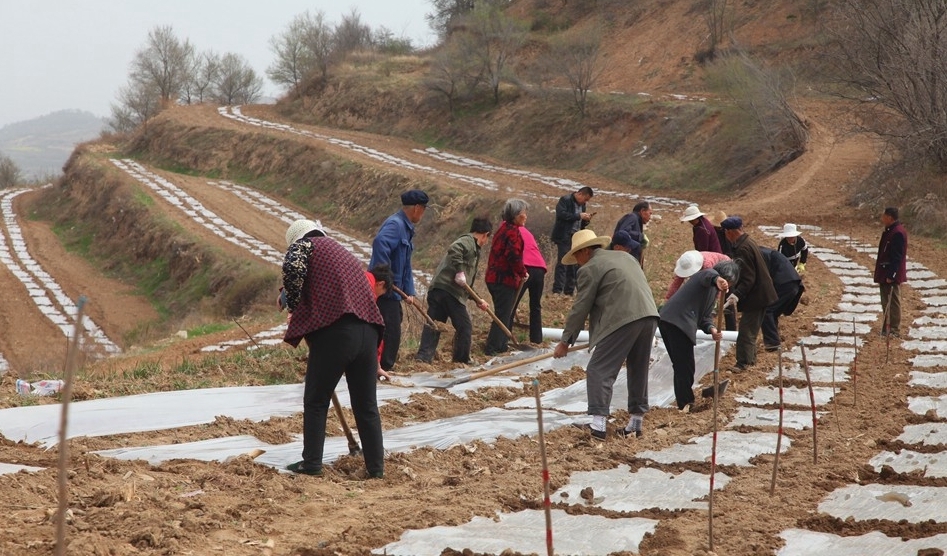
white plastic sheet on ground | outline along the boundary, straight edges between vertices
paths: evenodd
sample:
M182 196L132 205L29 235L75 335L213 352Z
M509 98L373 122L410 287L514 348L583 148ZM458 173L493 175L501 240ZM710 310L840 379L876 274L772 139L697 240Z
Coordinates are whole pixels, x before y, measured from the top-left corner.
M940 422L936 423L928 423L909 425L904 428L904 432L896 439L908 444L939 445L947 445L947 423Z
M861 485L853 484L837 489L826 497L818 506L818 510L843 520L850 518L861 521L877 519L895 522L905 520L911 523L918 523L930 520L939 523L947 522L947 487L931 487L907 485L885 485L877 484Z
M458 550L469 549L476 553L499 554L507 550L528 554L546 554L546 530L544 510L526 510L512 514L498 514L497 518L475 517L468 523L455 527L442 526L421 530L406 530L400 540L377 549L372 553L393 556L439 556L446 547ZM591 515L569 516L564 510L552 509L551 514L553 529L553 542L556 553L577 556L597 556L618 552L637 553L645 534L654 534L658 521L649 519L635 518L617 520Z
M453 446L478 441L493 443L500 437L512 438L537 434L538 428L535 410L506 410L498 408L488 408L474 413L422 423L384 431L384 443L387 453L405 452L423 447L447 449ZM256 448L267 450L254 460L282 471L286 465L300 459L302 448L301 435L293 442L280 445L269 445L252 437L239 436L187 443L106 450L97 453L104 456L127 460L144 459L154 465L177 458L197 459L207 461L222 461L232 456L247 453ZM349 452L346 438L337 435L326 439L323 461L328 465ZM574 417L553 411L544 411L544 430L548 431L570 425ZM398 472L389 468L388 473Z
M924 477L934 478L947 477L947 454L941 453L921 453L909 450L902 450L898 453L884 451L871 458L869 463L877 471L881 471L883 466L890 466L897 474L906 474L921 471Z
M779 409L767 409L755 407L739 407L737 413L732 421L726 425L729 429L743 426L758 427L779 427ZM812 411L783 410L783 429L803 430L812 428ZM817 412L817 420L826 412Z
M809 377L813 383L831 384L833 381L837 382L847 382L849 379L847 369L847 365L836 365L833 372L833 366L815 366L809 365ZM791 379L805 382L806 378L805 372L801 365L794 362L783 362L783 376L784 380ZM767 376L768 380L773 381L778 384L779 369L776 367Z
M930 373L918 371L911 371L910 373L909 386L916 387L925 387L941 389L947 389L947 373L942 372L938 373Z
M762 386L756 388L745 397L737 397L736 402L753 405L779 405L779 389L775 387ZM783 405L806 406L811 407L812 403L809 396L808 388L783 387ZM831 387L812 387L816 407L830 403L833 394Z
M568 483L551 495L552 502L581 506L590 506L621 512L636 512L648 509L678 510L683 509L708 509L708 502L695 500L708 496L709 475L688 471L676 475L652 468L642 468L632 474L628 465L622 464L613 469L571 473ZM730 477L718 472L715 476L715 490L722 490L730 481ZM585 500L580 495L583 488L593 486L593 497L590 503Z
M762 454L775 454L777 434L762 432L741 433L734 431L720 431L717 436L717 465L728 465L749 466L752 458ZM712 434L693 438L686 444L678 444L659 451L644 451L637 454L639 459L648 459L664 464L691 462L709 462L711 457L712 443ZM781 454L789 450L792 440L783 434L781 446Z
M303 384L288 385L217 388L163 392L76 402L70 405L69 438L84 436L100 436L170 429L213 422L218 415L239 419L263 421L273 417L293 415L302 411ZM10 408L0 410L0 434L12 441L39 442L48 448L57 444L61 404ZM378 385L379 403L389 399L407 400L412 393L426 390L419 388L402 388ZM348 392L343 379L337 393L342 405L350 407Z
M21 471L28 472L35 472L43 470L45 468L14 464L4 463L0 462L0 475L17 473Z
M947 551L947 533L923 539L904 539L897 537L889 537L879 532L871 532L864 535L852 537L841 537L836 535L797 529L788 529L779 534L787 543L777 552L777 556L810 556L820 554L829 554L833 556L899 556L916 555L921 549L936 548Z
M929 411L933 410L939 418L944 418L947 414L947 395L932 397L933 396L908 397L908 409L912 412L920 415L924 415Z

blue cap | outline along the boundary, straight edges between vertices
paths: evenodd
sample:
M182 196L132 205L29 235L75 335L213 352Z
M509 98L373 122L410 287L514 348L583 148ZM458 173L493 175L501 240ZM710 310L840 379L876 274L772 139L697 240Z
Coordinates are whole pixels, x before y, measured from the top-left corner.
M735 230L743 228L743 222L741 217L737 216L731 216L721 221L720 226L725 230Z
M628 248L632 248L635 247L635 243L633 239L627 231L621 230L612 237L612 243L614 247L616 245L621 246Z
M401 201L403 206L423 205L427 205L429 201L428 195L422 191L417 189L412 189L401 194Z

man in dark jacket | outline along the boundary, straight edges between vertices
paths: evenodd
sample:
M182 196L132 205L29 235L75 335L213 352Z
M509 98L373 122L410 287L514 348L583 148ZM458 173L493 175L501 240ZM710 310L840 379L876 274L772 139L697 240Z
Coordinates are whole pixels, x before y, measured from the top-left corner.
M884 312L883 327L880 335L900 336L901 307L900 284L906 282L906 267L908 242L907 233L900 221L898 207L886 207L880 219L884 227L880 241L874 275L874 282L880 285L881 302Z
M481 248L488 241L493 227L488 218L480 217L473 220L469 232L453 242L437 268L427 294L428 314L434 321L446 322L449 317L455 330L452 361L465 364L470 362L470 356L472 336L472 324L466 306L469 294L464 286L473 284L476 278ZM417 360L427 363L432 362L440 337L441 332L425 325L422 331ZM489 306L481 299L480 310L486 310Z
M592 188L585 186L574 192L561 197L557 203L556 212L556 218L551 235L551 240L557 245L557 256L554 276L553 293L572 295L575 289L577 265L562 265L562 258L571 248L572 235L581 229L585 229L591 218L591 214L586 211L586 204L593 196Z
M632 212L625 215L618 222L611 237L615 238L623 231L628 234L632 241L627 247L630 254L641 264L643 251L647 244L647 239L644 233L644 227L651 220L652 210L648 201L641 201L634 206Z
M797 306L804 289L801 278L790 260L780 252L766 247L759 247L765 261L777 295L778 299L766 309L762 324L764 347L767 351L777 351L781 342L778 325L778 318L783 315L791 315Z
M727 240L732 244L733 253L732 258L740 263L740 273L738 282L730 287L730 294L727 299L727 305L735 305L741 314L736 345L736 364L732 371L740 372L755 364L757 357L757 342L766 308L778 299L769 271L757 245L744 231L742 219L738 216L731 216L721 222L721 226L725 231Z

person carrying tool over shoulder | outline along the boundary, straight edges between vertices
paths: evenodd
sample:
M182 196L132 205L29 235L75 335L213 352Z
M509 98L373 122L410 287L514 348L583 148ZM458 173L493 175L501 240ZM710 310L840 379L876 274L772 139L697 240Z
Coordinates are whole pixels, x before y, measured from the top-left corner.
M327 237L316 221L298 220L289 226L286 235L288 247L283 264L283 285L286 307L292 314L283 340L295 347L305 338L309 351L304 392L304 415L302 460L287 466L288 471L309 475L321 475L326 431L326 419L333 392L342 375L346 376L354 416L363 447L363 454L369 478L382 478L384 469L384 452L381 421L377 405L376 378L378 371L377 351L384 329L384 321L376 303L375 295L366 279L362 264L342 245Z
M472 337L472 323L465 304L469 296L464 284L471 285L475 282L480 256L481 247L486 244L491 234L492 225L489 219L484 217L473 218L469 233L463 235L453 242L437 268L427 294L428 314L434 321L446 322L449 317L455 330L452 361L465 364L470 362L470 356ZM417 358L420 362L431 363L437 348L441 333L432 327L424 326L422 333ZM479 307L483 311L488 308L486 302L481 299Z

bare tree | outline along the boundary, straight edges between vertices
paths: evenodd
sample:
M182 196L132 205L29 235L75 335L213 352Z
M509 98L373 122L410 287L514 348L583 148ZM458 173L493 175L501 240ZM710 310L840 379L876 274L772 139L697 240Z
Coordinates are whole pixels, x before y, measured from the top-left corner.
M220 59L219 68L216 79L213 84L213 95L215 100L222 104L246 104L251 103L259 97L263 86L262 80L244 58L238 54L232 53L226 53Z
M274 82L291 88L298 97L300 93L300 86L307 73L311 69L312 57L306 45L307 21L308 14L302 14L295 17L284 32L270 39L270 46L276 57L275 61L268 68L266 72L269 78Z
M350 12L342 17L341 22L335 26L333 34L335 53L340 59L350 52L370 48L371 45L372 33L370 26L362 23L360 14L354 7Z
M108 124L114 131L122 133L129 132L141 125L160 111L162 102L157 90L141 83L131 82L119 90L117 102L110 105L112 114Z
M586 112L588 92L593 88L605 68L601 55L601 42L603 30L599 27L593 30L584 30L580 32L575 32L551 41L547 63L560 75L566 78L572 90L576 108L581 116L585 116Z
M476 0L430 0L433 10L425 16L431 29L440 37L445 40L449 38L454 31L460 19L473 10L476 4Z
M872 131L902 142L906 152L919 153L934 162L943 173L947 171L947 57L947 4L942 0L913 0L909 2L894 0L840 0L831 28L838 50L837 61L844 79L842 94L860 100L863 107L874 112L864 121ZM900 117L891 118L892 112Z
M411 39L403 36L397 38L392 31L385 26L381 26L372 33L372 42L375 48L380 52L393 55L406 55L412 53L414 50Z
M700 62L713 60L717 54L717 50L727 33L728 4L728 0L705 0L706 10L704 14L704 18L708 28L708 47L697 54L697 58Z
M0 189L9 188L14 187L20 183L22 177L20 168L17 165L11 158L0 152Z
M178 100L189 78L188 74L194 49L188 40L181 41L175 36L171 26L157 26L150 31L144 48L137 52L132 63L131 80L156 89L163 104L170 104Z
M453 119L456 100L461 97L471 93L482 80L481 64L457 42L451 42L440 49L432 60L429 71L424 80L424 85L427 89L443 95L447 101L450 114Z
M185 85L184 100L189 104L194 102L198 103L202 103L210 97L210 93L213 85L217 80L221 61L219 55L212 51L207 51L195 57L191 70L189 73L189 78Z
M472 53L479 61L485 78L492 91L495 104L499 104L499 85L506 76L509 62L517 53L526 40L528 28L527 24L506 15L498 5L489 2L485 2L477 5L473 11L464 18L465 27L463 32L456 35L456 39L460 42L460 47Z
M328 78L329 68L333 60L334 48L334 35L332 30L326 22L324 13L319 11L312 15L307 12L303 14L304 24L303 42L307 53L307 66L302 74L308 76L318 71L323 80Z
M770 70L758 64L743 49L734 48L726 57L719 58L709 76L711 84L727 93L742 110L754 117L761 135L760 139L766 141L771 152L775 153L773 168L778 167L794 159L804 152L809 136L805 122L792 108L789 99L794 87L794 81L791 74Z

